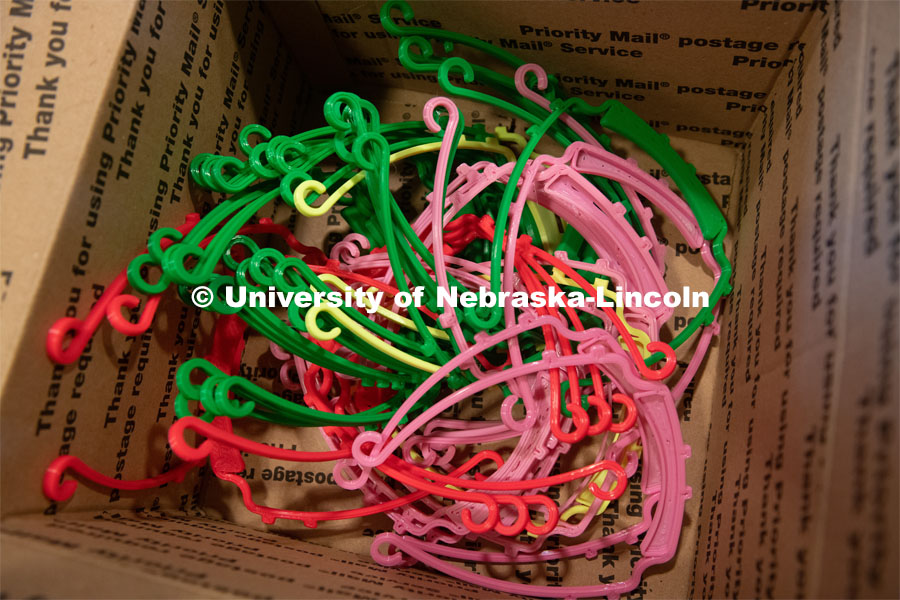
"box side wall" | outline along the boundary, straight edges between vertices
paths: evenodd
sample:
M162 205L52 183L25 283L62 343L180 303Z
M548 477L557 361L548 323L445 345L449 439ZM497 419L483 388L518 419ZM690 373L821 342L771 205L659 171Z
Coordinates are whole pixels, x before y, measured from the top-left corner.
M842 370L835 387L835 404L828 484L823 496L828 499L818 544L821 555L814 596L900 597L900 543L898 537L900 530L900 432L897 427L900 416L900 219L900 3L869 3L861 48L862 55L861 110L856 122L855 164L848 166L852 180L847 199L851 207L846 226L845 268L841 274L847 302L838 312L842 350L835 356Z
M734 295L724 310L721 392L713 408L710 442L707 451L692 596L897 597L897 575L887 565L896 563L897 537L875 531L897 517L896 273L892 269L892 239L896 236L895 197L896 150L887 98L896 97L896 78L890 83L897 45L896 4L873 2L838 4L812 22L786 71L782 73L754 130L744 166L743 189L728 215L736 230ZM883 340L885 354L875 361L862 343ZM855 549L851 541L879 542L879 556ZM882 245L865 255L871 223ZM886 150L874 163L865 159L870 142ZM852 501L844 497L849 484L860 492ZM883 572L879 578L866 575L872 566ZM890 472L862 467L879 464ZM877 190L861 187L876 182Z
M626 2L412 2L417 26L467 34L545 68L549 74L559 76L568 93L597 105L610 98L619 99L664 132L739 147L791 49L811 16L824 10L827 2L685 1L656 2L635 0ZM311 38L326 49L324 58L309 63L311 77L356 88L367 85L400 87L441 94L434 72L409 73L398 61L398 40L386 34L378 19L380 1L353 2L342 0L319 3L321 17L310 21L307 3L273 2L271 7L286 38L298 37L293 24L304 22L304 38ZM512 76L515 68L457 46L453 52ZM393 11L395 20L400 18L400 10Z
M59 515L49 518L30 516L7 518L0 527L3 557L0 587L4 597L129 598L364 598L439 598L461 600L510 597L502 594L492 594L472 585L415 569L380 567L364 557L281 536L248 530L229 523L175 513L105 511ZM47 560L60 567L47 571Z
M40 280L49 261L61 261L54 251L57 234L69 209L64 201L72 195L75 176L85 156L101 100L111 91L134 10L132 3L59 3L57 11L48 4L4 2L0 7L0 24L7 60L3 60L2 99L0 106L0 243L0 315L4 315L0 364L0 381L5 378L12 363L25 325L21 315L27 314L34 303ZM77 264L78 248L62 260ZM81 85L88 73L95 85Z
M210 321L197 309L181 308L170 289L165 295L152 329L137 339L116 332L104 321L79 358L66 367L53 367L44 350L48 328L63 315L84 319L97 297L134 256L146 250L147 236L158 228L179 226L188 212L206 212L219 200L190 186L189 161L200 152L235 153L240 129L250 123L264 123L277 133L295 130L305 108L307 85L260 4L212 2L199 3L152 3L129 5L132 15L115 23L125 38L111 51L112 41L93 47L90 32L76 27L65 51L85 58L69 65L59 96L78 90L81 81L103 81L89 101L92 108L73 113L85 121L70 131L55 131L51 150L21 166L18 156L7 157L5 168L18 174L4 185L4 198L22 196L25 205L41 179L52 173L55 186L69 182L69 191L54 199L60 214L58 227L29 233L19 246L4 249L4 258L18 264L47 255L46 265L30 282L32 304L15 308L22 335L3 382L2 425L3 515L56 510L41 494L39 475L57 454L74 454L98 471L124 479L141 479L177 463L168 450L165 428L174 420L174 366L206 351ZM138 499L82 485L67 508L95 506L189 506L196 502L200 481L194 474L182 484L170 486ZM56 16L36 12L31 23L37 31L49 28ZM31 217L4 214L4 227L27 227ZM107 2L73 4L73 11L102 12ZM45 56L29 54L26 70L39 70ZM115 65L98 59L96 52L113 52ZM107 21L97 19L98 39ZM66 142L82 147L78 156ZM274 214L274 204L260 215Z

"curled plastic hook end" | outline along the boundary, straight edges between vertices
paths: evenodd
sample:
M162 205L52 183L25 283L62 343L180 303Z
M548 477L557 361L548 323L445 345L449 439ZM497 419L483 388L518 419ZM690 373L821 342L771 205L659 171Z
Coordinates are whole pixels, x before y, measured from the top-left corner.
M524 97L530 100L538 102L539 104L549 106L549 101L538 94L528 87L527 76L532 73L537 79L537 89L542 91L546 90L548 83L548 77L546 72L540 65L533 63L529 63L519 66L515 73L515 86L517 91Z
M210 455L212 448L211 443L207 440L203 442L197 447L193 446L186 441L185 434L187 429L198 430L196 423L202 423L203 426L213 426L195 417L185 417L178 420L169 428L168 435L169 444L173 452L183 460L191 462L196 462L204 460Z
M504 503L510 504L516 508L516 517L513 523L508 525L503 523L502 519L498 519L494 529L498 534L506 536L515 536L522 532L525 528L530 519L529 518L528 506L522 497L509 495L498 496L498 498L502 497Z
M461 512L461 522L470 532L480 534L496 529L499 519L499 505L491 498L485 505L489 511L486 520L481 523L477 523L473 520L470 508L464 508Z
M49 499L56 502L64 502L70 499L75 493L77 486L77 482L71 479L63 481L65 473L73 462L79 459L69 456L59 456L49 465L44 474L42 485L44 495Z
M665 357L665 362L660 369L652 369L646 366L643 359L637 360L637 367L641 374L646 378L652 380L661 380L670 376L673 372L677 364L677 362L674 351L669 344L655 340L647 345L647 350L652 353L659 352L663 353Z
M77 360L91 336L83 333L84 323L75 317L65 317L56 321L49 329L46 341L46 351L51 360L59 364L68 364Z
M379 466L383 461L380 455L381 447L385 441L381 433L374 431L367 431L358 435L354 441L352 448L353 457L360 466L371 468Z
M539 504L544 506L547 510L545 523L538 525L529 519L525 530L534 535L541 535L550 534L556 527L560 518L558 505L550 498L542 495L528 496L528 504Z
M333 340L341 334L341 329L336 326L326 331L319 327L317 320L318 314L324 310L328 313L329 305L321 305L310 308L305 319L305 324L310 335L316 339L324 341L328 341Z
M530 410L524 399L514 395L505 397L501 405L501 421L510 429L514 431L523 432L531 428L534 424L537 418L534 411ZM513 408L521 399L525 408L525 416L521 421L517 421L512 414Z
M380 12L380 18L382 26L387 33L398 36L403 35L403 28L394 23L391 15L394 10L399 10L403 18L407 23L411 23L414 19L414 12L410 5L404 0L389 0L382 5Z
M88 466L78 458L70 455L58 457L50 464L45 472L42 484L45 495L50 499L61 503L71 498L77 486L77 482L71 480L61 481L67 470L71 471L83 478L101 486L114 489L134 491L158 487L170 482L179 482L183 480L188 472L197 466L197 462L186 462L160 475L148 478L136 480L116 479L102 474Z
M637 418L637 409L633 399L627 395L619 393L615 393L612 397L613 401L625 406L626 412L625 416L621 422L611 424L609 428L613 433L622 433L630 429L634 426Z
M588 433L594 435L605 431L610 428L612 420L612 409L601 395L593 394L588 397L588 403L596 408L599 415L599 419L598 423L590 427Z
M579 404L574 402L566 405L572 416L572 421L574 426L573 431L567 433L562 431L560 423L560 418L561 412L558 400L555 400L552 409L550 426L551 432L560 442L569 443L578 443L588 434L590 427L589 417L587 413Z
M327 189L321 181L313 180L307 180L300 183L295 189L293 195L295 208L304 216L313 217L321 216L331 208L330 204L317 207L313 207L306 203L306 199L311 193L322 194L327 193Z
M357 490L363 488L369 480L369 474L370 470L366 468L362 468L360 473L357 477L352 477L352 472L348 469L352 466L350 461L346 460L338 460L333 470L333 475L336 483L342 488L348 490ZM347 471L351 473L351 477L346 475Z
M607 491L602 490L598 484L592 481L589 485L589 489L596 498L606 501L612 501L617 499L623 495L626 486L627 476L623 467L614 461L603 461L606 471L611 472L615 478L615 484Z
M455 132L459 121L459 110L453 101L446 97L441 96L431 98L425 105L423 109L423 119L429 130L435 133L439 132L442 128L436 119L437 109L442 108L448 111L450 119L447 128L447 132Z
M161 299L159 295L152 296L147 300L146 305L137 323L133 323L123 315L122 308L135 309L140 306L141 300L135 296L128 294L123 294L110 300L106 313L107 318L114 329L121 333L131 336L137 336L143 334L151 325Z
M377 535L370 547L370 552L372 557L375 562L383 566L396 567L410 564L401 549L399 543L403 538L392 532L388 532Z
M439 79L443 87L449 91L461 89L449 84L449 73L454 70L461 72L463 79L466 83L472 83L475 79L475 73L472 64L466 60L458 56L454 56L447 59L441 64L438 71L439 75Z

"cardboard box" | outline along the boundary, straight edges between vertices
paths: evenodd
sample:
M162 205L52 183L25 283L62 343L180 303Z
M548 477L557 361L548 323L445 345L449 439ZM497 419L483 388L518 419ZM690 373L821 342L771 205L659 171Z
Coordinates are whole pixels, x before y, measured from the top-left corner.
M374 100L388 120L417 118L427 97L439 90L428 77L410 78L396 61L396 40L381 35L377 3L88 2L3 0L0 9L5 55L0 112L0 220L2 417L0 421L3 597L497 597L501 595L416 569L384 570L366 558L370 537L391 524L383 517L323 525L313 531L284 523L265 527L245 512L236 493L203 470L157 491L117 494L83 484L65 506L48 503L39 490L44 467L58 454L76 454L100 471L135 479L175 464L164 435L173 418L173 366L207 351L210 320L168 294L152 331L131 340L103 326L75 364L57 368L46 359L44 342L48 326L63 315L84 317L95 298L157 227L177 225L188 212L208 210L219 198L191 187L186 162L198 152L232 153L239 128L255 121L286 135L321 122L321 99L336 89L350 89ZM898 3L809 1L675 2L609 0L591 2L413 3L418 18L507 47L559 75L569 91L595 104L614 96L672 138L672 144L692 162L728 217L735 289L720 315L721 333L680 408L685 438L693 447L687 478L695 493L688 503L677 558L651 571L633 597L898 597L898 328L900 255ZM260 475L253 488L270 506L357 507L359 499L309 472L312 482L259 481L272 463L247 461ZM598 583L606 566L625 567L627 555L498 574L567 586ZM338 214L311 221L274 207L269 215L287 220L305 242L319 244L344 225ZM242 426L242 432L268 442L325 449L316 433ZM242 374L270 385L273 364L259 344L246 354ZM461 102L467 119L516 127L510 116ZM657 166L619 141L647 169ZM675 260L671 278L691 277Z

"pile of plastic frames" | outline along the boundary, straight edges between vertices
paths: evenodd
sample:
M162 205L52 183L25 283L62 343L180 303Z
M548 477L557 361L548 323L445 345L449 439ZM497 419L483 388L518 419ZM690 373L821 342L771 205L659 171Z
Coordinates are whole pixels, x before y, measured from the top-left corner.
M381 11L383 28L400 39L400 60L410 71L435 73L445 92L488 104L530 124L524 136L466 126L454 102L441 96L426 103L423 121L383 124L374 105L350 93L334 93L324 107L328 126L291 136L275 136L258 124L243 129L239 145L246 158L198 155L190 168L196 185L227 195L207 216L190 215L182 227L156 230L146 248L108 288L85 321L63 318L51 330L46 346L53 361L75 361L104 317L120 332L135 336L149 328L162 293L174 284L185 304L199 285L210 288L217 320L211 355L185 362L177 371L177 420L169 430L169 446L185 463L157 477L133 482L107 478L72 456L58 458L45 473L44 493L60 502L72 496L76 483L62 478L67 469L98 484L127 490L144 489L179 479L209 459L214 475L239 487L247 508L269 523L288 518L314 528L318 522L387 513L395 529L374 539L371 556L383 565L424 564L461 579L503 592L550 597L617 596L635 588L647 567L670 560L675 551L686 497L685 462L690 450L683 442L675 405L697 371L715 332L719 301L729 291L730 265L724 253L725 220L694 172L647 123L613 100L596 109L579 99L565 99L557 82L538 67L481 41L435 29L398 26L392 14L398 8L409 23L414 15L404 2L388 2ZM674 310L567 302L563 307L451 307L438 304L438 290L546 291L550 288L613 299L612 290L667 293L665 250L656 237L659 219L667 219L702 258L714 280L709 302L669 344L659 339ZM340 487L360 491L361 508L341 511L285 510L255 504L245 478L243 452L286 462L334 462L333 476ZM520 564L593 556L621 543L640 548L629 577L609 583L577 587L538 586L496 579L461 567L460 562ZM391 301L369 311L329 304L283 310L228 306L223 291L228 285L266 292L380 291ZM311 219L339 206L352 231L326 254L299 243L285 227L255 217L265 206L281 200ZM232 429L233 419L254 419L291 427L319 427L330 451L309 452L278 449L237 436ZM250 330L270 340L272 353L282 362L282 387L302 391L303 405L236 375ZM392 163L413 163L427 191L424 209L410 222L393 196L389 178ZM593 523L639 477L643 506L641 521L598 535ZM609 150L609 138L591 129L590 121L637 144L668 173L681 194ZM433 42L449 55L460 46L485 52L515 71L514 79L455 56L435 56ZM490 415L466 406L471 398L492 389L504 398ZM593 457L587 465L553 474L561 458L578 452ZM424 306L401 308L397 295L424 287ZM124 292L127 285L148 296L139 319L125 319L121 308L139 308L141 300ZM560 156L535 154L538 143L548 138L565 148ZM575 492L558 504L546 490L567 483ZM693 348L677 374L675 350ZM290 254L263 243L275 237L288 243ZM459 87L460 78L498 95ZM473 420L446 413L461 404ZM188 443L187 429L200 435L199 446ZM478 538L482 550L465 544Z

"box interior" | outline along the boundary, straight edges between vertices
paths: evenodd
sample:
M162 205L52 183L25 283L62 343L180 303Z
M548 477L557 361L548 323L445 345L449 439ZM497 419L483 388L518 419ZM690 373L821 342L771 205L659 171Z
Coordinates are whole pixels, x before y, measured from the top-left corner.
M368 560L369 541L391 523L384 517L322 524L313 531L283 520L267 527L244 509L237 492L202 469L182 482L146 493L115 493L83 483L65 506L47 502L39 487L44 468L58 454L74 454L101 472L138 479L176 464L164 434L174 418L173 366L210 348L210 319L167 293L152 329L135 340L102 326L76 363L56 368L45 356L46 329L60 316L82 316L155 228L180 224L187 212L207 210L219 198L190 185L187 163L197 152L233 153L239 129L257 121L279 135L320 124L322 99L344 88L374 100L386 121L420 118L425 100L441 91L428 77L410 78L396 60L397 41L380 33L377 2L241 3L201 0L196 3L6 3L1 28L23 56L11 107L2 108L0 172L0 261L2 265L2 490L2 593L8 596L110 597L219 596L372 597L436 597L495 597L490 592L418 569L385 570ZM648 572L634 596L896 597L898 593L898 352L900 213L898 206L898 6L896 2L743 2L413 2L419 24L472 34L540 64L593 105L617 97L670 138L720 204L728 220L734 291L719 314L720 334L679 408L685 439L694 450L686 468L691 488L677 558ZM359 498L328 481L329 465L286 465L246 458L256 502L272 506L358 507ZM497 569L495 575L549 585L588 585L628 567L627 554L530 569ZM346 226L337 211L319 219L300 219L283 205L262 215L286 221L306 244L322 244ZM325 450L318 432L241 424L239 432L276 445ZM277 363L252 339L240 372L265 386L277 381ZM668 236L671 280L707 286L710 278L697 275L699 262ZM527 126L485 106L459 101L467 121L522 131ZM653 173L657 164L619 139L615 145ZM639 495L613 509L624 514L639 504Z

